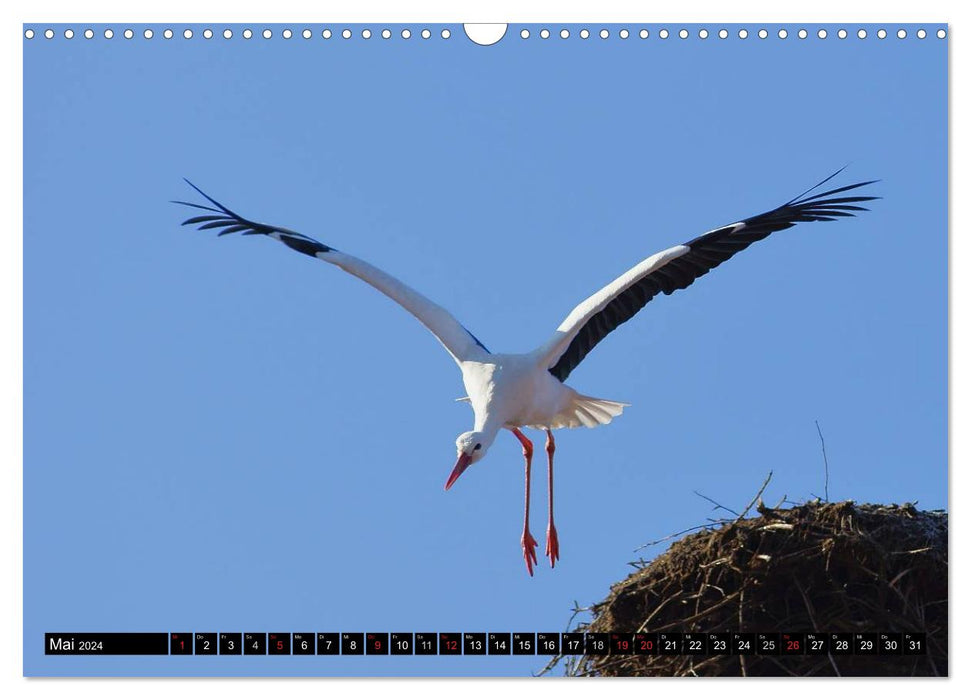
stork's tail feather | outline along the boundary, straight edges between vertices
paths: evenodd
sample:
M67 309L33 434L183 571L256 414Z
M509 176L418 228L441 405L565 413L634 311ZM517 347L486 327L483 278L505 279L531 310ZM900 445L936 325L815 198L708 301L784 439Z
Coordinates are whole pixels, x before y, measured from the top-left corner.
M609 424L613 418L621 415L625 407L631 404L581 395L578 395L573 404L573 408L585 427L594 427ZM588 416L588 420L584 420L584 415Z
M621 415L625 407L631 404L577 394L567 408L557 415L551 428L573 428L582 426L591 428L608 424L616 417Z

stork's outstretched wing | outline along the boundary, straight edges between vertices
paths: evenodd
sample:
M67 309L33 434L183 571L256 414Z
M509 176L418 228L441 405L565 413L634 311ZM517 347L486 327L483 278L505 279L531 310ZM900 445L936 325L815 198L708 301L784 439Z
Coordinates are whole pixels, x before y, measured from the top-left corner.
M876 182L870 181L848 185L810 196L812 192L842 171L838 171L801 195L773 210L709 232L682 245L675 246L647 258L577 306L561 324L552 338L537 353L553 375L563 381L597 344L616 328L631 318L661 291L667 294L687 287L704 274L755 242L764 239L772 233L792 227L797 223L813 221L831 221L837 218L854 216L857 211L867 211L859 203L879 198L871 196L836 196Z
M471 359L479 359L489 354L486 348L446 310L392 276L362 260L337 250L302 234L283 228L255 222L242 217L210 197L190 182L185 180L213 206L180 201L173 202L209 212L187 219L183 225L199 224L199 230L218 230L220 236L238 232L244 235L264 235L277 240L296 251L332 264L359 278L386 295L408 311L433 333L457 363Z

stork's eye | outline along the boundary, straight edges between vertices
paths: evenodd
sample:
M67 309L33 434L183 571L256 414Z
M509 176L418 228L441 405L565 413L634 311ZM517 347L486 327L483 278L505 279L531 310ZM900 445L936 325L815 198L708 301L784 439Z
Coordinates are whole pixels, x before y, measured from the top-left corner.
M480 449L481 447L481 443L477 443L475 446L473 451L476 451Z

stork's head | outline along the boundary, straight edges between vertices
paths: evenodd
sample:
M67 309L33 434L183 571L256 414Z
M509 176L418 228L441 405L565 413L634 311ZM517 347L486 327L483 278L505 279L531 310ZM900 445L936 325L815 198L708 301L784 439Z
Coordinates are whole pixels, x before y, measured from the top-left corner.
M445 490L449 489L464 471L472 464L480 460L485 454L494 438L489 438L486 433L475 431L471 431L460 434L456 440L457 460L445 486Z

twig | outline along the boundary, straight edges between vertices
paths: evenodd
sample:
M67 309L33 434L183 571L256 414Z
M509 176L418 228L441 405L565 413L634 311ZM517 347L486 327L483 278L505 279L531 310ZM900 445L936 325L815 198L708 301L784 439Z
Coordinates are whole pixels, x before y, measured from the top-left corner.
M593 609L590 607L581 607L575 599L572 614L567 623L564 631L569 631L571 627L576 616L585 612L589 612Z
M824 485L824 497L826 502L829 502L828 491L829 474L828 467L828 461L826 453L825 442L817 419L815 422L818 434L821 442L823 458L824 458L824 472L825 476Z
M711 498L702 494L698 491L694 489L693 493L698 496L712 503L715 507L713 510L721 509L729 512L736 516L738 516L737 512L731 509L720 504Z
M741 521L751 508L760 500L763 493L772 477L773 472L770 470L767 476L756 494L743 511L734 522L736 524Z
M691 532L702 529L707 529L710 524L704 524L702 525L694 526L672 534L654 541L643 544L635 548L635 552L641 549L656 545L661 543ZM727 520L720 523L727 523Z
M786 672L790 676L797 677L801 675L794 672L774 657L769 655L761 657L766 661L772 663L782 670Z

